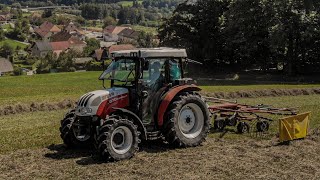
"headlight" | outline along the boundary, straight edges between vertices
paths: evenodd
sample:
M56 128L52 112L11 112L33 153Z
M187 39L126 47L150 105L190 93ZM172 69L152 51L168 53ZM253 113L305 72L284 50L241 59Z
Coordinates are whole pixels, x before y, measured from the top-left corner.
M99 106L101 102L101 98L99 97L96 98L92 101L91 106Z
M92 109L90 108L85 107L81 108L79 112L80 112L81 115L85 115L91 113L92 111Z

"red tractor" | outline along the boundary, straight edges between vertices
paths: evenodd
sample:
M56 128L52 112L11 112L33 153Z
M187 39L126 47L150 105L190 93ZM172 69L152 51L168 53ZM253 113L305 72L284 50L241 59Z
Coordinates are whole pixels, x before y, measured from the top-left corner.
M88 93L82 96L78 102L77 107L67 113L61 123L60 131L61 137L66 145L70 147L76 147L94 144L101 156L106 160L121 160L130 158L138 151L141 140L152 140L159 139L163 137L168 143L177 147L192 147L197 146L203 142L207 136L210 128L210 115L208 106L199 94L200 88L195 85L193 80L188 78L184 78L184 66L188 61L185 49L157 48L155 49L142 49L127 51L119 51L112 54L113 61L102 74L99 79L103 81L103 85L105 88L105 81L111 82L111 88L106 88Z

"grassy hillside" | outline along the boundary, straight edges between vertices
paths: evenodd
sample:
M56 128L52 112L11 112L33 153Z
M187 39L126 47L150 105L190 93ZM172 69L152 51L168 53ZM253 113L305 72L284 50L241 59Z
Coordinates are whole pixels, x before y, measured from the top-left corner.
M0 41L0 46L2 46L6 43L7 43L12 47L15 49L18 47L16 46L20 46L22 50L23 49L27 47L28 46L24 44L13 40L11 39L6 39L2 41Z

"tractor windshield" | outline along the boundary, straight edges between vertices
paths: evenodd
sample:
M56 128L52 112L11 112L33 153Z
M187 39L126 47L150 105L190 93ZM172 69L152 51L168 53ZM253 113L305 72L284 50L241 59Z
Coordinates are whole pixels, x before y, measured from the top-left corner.
M134 81L135 77L135 64L134 60L130 59L118 59L120 60L112 61L112 62L108 67L101 75L99 78L101 80L114 80L115 84L120 85L125 85L129 82L130 82Z

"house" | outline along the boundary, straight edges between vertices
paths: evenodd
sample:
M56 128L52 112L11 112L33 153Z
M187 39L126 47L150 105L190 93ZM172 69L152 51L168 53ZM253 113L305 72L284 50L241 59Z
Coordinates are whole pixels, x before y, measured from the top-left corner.
M67 41L62 41L60 42L51 42L49 43L51 47L51 51L55 54L57 55L57 57L64 51L65 51L70 48L70 43Z
M48 53L52 51L52 48L50 43L46 41L37 41L39 42L35 42L30 48L31 50L31 54L34 56L41 57L45 57Z
M86 43L82 41L75 39L72 38L67 41L59 41L55 42L39 41L34 43L31 47L31 53L33 56L44 57L50 52L52 52L57 55L57 57L63 52L68 50L69 49L75 50L76 51L80 53L84 51L83 50L86 45Z
M0 75L1 77L4 73L13 72L13 67L12 63L8 60L4 58L0 58Z
M123 30L117 35L119 36L119 40L122 41L132 41L137 40L140 34L140 32L139 32L128 28Z
M105 33L114 34L118 34L123 30L128 28L131 29L130 27L122 26L116 26L110 25L106 27L105 27L103 31Z
M39 27L35 29L34 30L37 35L43 40L45 41L49 41L51 36L61 31L61 29L57 26L53 24L50 22L47 21L45 22Z
M78 36L74 36L65 30L62 31L56 34L51 37L51 42L59 42L68 41L70 46L69 47L74 50L78 52L82 53L87 44L85 43L87 42L82 41Z
M115 42L119 41L119 37L118 34L125 29L131 29L130 27L122 26L115 26L112 25L105 27L103 31L104 41L109 42Z
M106 48L100 48L96 50L92 53L92 58L93 58L97 61L102 61L108 59L108 53Z
M42 57L42 58L46 56L49 52L52 52L56 54L57 56L57 58L60 54L62 52L66 50L70 47L70 45L68 41L58 42L53 42L41 41L37 41L39 42L35 42L31 47L31 54L34 56Z
M85 40L85 35L84 31L80 28L79 28L71 21L65 28L64 30L73 36L75 36L79 38L81 40Z
M87 45L86 42L85 42L81 40L77 37L71 37L68 41L70 45L70 49L72 49L80 53L82 53L84 49Z
M137 49L136 47L131 44L123 44L119 45L113 45L108 48L108 52L109 56L112 52L116 51L127 50L132 50Z

